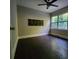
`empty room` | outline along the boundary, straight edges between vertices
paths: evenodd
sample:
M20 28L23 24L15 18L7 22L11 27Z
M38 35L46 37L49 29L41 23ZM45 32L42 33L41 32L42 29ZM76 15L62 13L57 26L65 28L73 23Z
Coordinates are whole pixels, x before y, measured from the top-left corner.
M10 26L10 58L13 59L68 59L68 0L10 0L10 9L11 13Z

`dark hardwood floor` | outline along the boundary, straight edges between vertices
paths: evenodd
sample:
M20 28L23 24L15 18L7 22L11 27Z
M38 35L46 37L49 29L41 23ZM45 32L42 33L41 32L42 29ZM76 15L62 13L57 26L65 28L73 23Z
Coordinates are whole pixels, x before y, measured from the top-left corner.
M50 36L38 36L40 37L35 37L23 39L19 39L16 51L15 56L15 58L13 59L68 59L68 52L67 54L68 50L68 41L58 38Z

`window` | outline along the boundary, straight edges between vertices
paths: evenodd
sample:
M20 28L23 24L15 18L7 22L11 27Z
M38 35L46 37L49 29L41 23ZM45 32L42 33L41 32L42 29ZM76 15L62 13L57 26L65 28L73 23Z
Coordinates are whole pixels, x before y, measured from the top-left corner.
M62 14L57 16L52 17L51 24L51 29L67 29L68 27L68 13L64 13L66 14Z
M52 28L56 29L57 27L57 16L53 17L52 18L51 26L53 26L50 28L54 29Z

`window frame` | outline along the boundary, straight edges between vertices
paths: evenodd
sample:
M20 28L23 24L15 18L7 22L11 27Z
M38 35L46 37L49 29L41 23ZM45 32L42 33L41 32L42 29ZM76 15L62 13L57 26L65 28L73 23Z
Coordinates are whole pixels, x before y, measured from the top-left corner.
M68 12L58 15L56 15L57 17L57 22L52 22L52 17L56 17L54 16L51 17L50 25L50 29L54 29L63 30L68 30L68 16L67 17L67 21L59 21L59 16L62 15L63 15L67 13L68 14ZM67 22L67 29L59 29L59 23L62 22ZM52 26L52 23L57 23L57 28L52 28L51 24Z

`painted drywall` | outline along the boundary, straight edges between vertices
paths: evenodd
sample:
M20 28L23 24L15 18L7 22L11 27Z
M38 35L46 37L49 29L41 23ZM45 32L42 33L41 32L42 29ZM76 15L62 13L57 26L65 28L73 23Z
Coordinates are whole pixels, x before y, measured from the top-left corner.
M68 30L63 30L55 29L51 29L50 32L50 34L58 36L64 38L68 39ZM54 12L50 14L50 17L62 14L68 12L68 7L65 7L61 9Z
M14 59L15 52L18 39L17 41L17 13L16 4L16 0L11 0L10 3L10 27L14 27L15 29L14 30L10 30L10 59Z
M27 37L30 36L28 37L33 36L37 36L44 35L48 34L50 25L50 18L49 14L45 13L35 10L21 6L17 6L17 12L18 16L17 14L18 18L18 33L19 37L23 37L21 38L26 37ZM40 20L44 20L44 26L28 26L28 19L33 19Z
M66 30L62 30L58 29L60 30L56 29L51 29L50 34L58 36L63 38L68 39L68 31Z
M65 7L54 12L50 13L50 16L54 16L62 14L68 12L68 6Z

